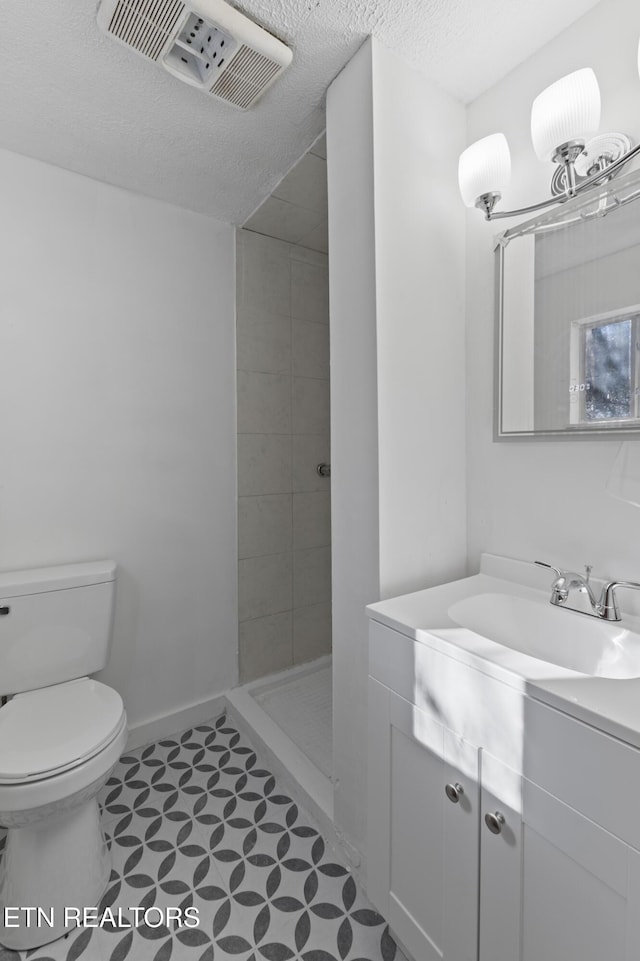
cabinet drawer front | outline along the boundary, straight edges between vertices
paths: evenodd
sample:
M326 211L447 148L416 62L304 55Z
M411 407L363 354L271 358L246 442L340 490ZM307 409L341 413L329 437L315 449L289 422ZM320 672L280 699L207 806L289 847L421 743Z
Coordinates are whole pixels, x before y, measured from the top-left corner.
M640 751L550 707L534 700L527 699L525 710L525 739L523 772L526 778L635 848L640 849L640 819L638 815L638 800L640 796Z
M524 695L519 691L433 648L425 641L416 641L375 621L369 621L369 670L372 677L469 742L481 745L515 769L521 770L523 740L522 729Z

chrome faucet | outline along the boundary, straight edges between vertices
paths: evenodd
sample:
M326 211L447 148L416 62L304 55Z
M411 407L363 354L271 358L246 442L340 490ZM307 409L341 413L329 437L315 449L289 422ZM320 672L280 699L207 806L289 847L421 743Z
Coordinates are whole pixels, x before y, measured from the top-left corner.
M589 583L591 567L586 566L586 576L575 572L563 571L544 562L534 561L536 565L552 570L556 574L556 578L553 582L550 603L556 606L563 606L569 609L601 618L611 621L620 621L621 617L615 591L619 588L627 588L640 590L640 583L625 581L612 581L604 584L598 601ZM577 591L588 598L590 610L583 610L567 604L572 591Z

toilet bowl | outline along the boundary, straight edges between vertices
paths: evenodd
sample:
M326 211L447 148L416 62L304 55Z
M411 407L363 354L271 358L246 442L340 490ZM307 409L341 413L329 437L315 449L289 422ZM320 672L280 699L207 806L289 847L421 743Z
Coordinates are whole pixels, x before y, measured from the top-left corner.
M126 716L121 698L114 690L88 677L15 696L0 712L0 826L9 829L0 871L0 916L7 917L5 909L31 906L43 909L39 924L33 915L29 925L21 912L8 913L17 927L4 926L0 940L5 948L20 950L36 947L60 937L75 924L66 922L77 915L67 909L97 906L109 880L110 855L100 829L97 795L124 749L127 736Z
M97 907L109 881L111 858L101 830L97 796L124 749L127 737L127 720L122 699L115 690L87 676L105 666L110 646L115 574L115 563L108 561L0 575L0 693L10 697L0 709L0 826L8 830L0 867L0 945L11 950L33 949L60 937L77 924L78 910Z
M4 857L0 869L0 916L6 916L4 909L31 907L42 908L41 924L33 916L28 926L22 912L8 914L17 927L5 926L0 939L4 947L16 950L37 947L63 935L75 923L66 923L76 915L67 909L97 906L109 880L111 860L100 826L97 795L123 750L127 737L127 719L119 693L89 677L15 696L0 712L0 826L8 828Z

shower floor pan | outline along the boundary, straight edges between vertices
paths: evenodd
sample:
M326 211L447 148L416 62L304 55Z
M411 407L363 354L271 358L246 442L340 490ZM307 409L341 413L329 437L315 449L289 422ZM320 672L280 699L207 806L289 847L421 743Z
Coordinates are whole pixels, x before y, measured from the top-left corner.
M333 809L332 768L332 680L331 657L324 657L314 662L250 683L230 692L227 697L232 714L254 740L258 740L284 771L300 787L302 801L315 807L317 815L332 818Z

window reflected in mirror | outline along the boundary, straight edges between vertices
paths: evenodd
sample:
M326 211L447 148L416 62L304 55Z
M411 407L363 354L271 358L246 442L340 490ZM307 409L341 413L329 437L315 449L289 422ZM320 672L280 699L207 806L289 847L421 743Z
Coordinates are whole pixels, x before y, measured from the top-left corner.
M593 424L603 422L638 420L639 377L639 334L640 304L626 310L602 317L588 318L572 323L571 354L570 411L572 424Z

